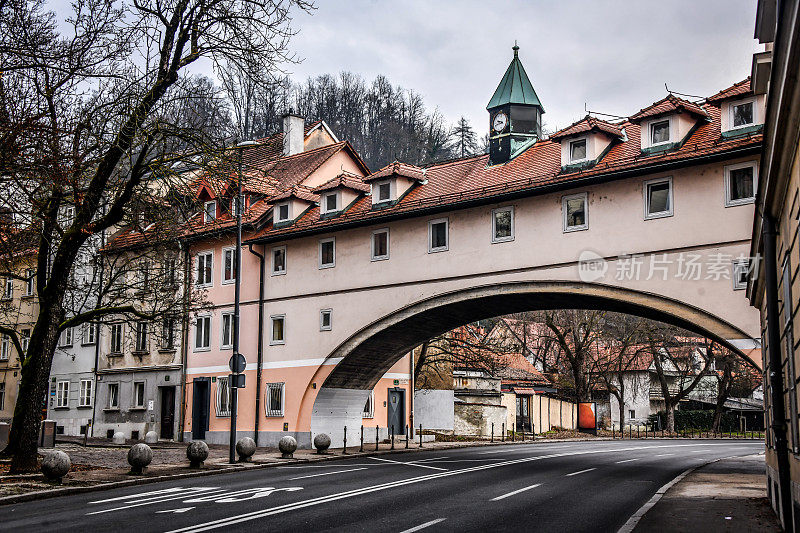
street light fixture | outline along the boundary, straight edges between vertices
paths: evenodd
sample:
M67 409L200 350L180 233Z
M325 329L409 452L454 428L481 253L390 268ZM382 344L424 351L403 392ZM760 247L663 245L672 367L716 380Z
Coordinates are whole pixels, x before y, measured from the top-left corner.
M239 361L239 343L241 268L242 222L242 214L244 206L242 195L242 153L244 149L259 145L254 141L244 141L235 146L238 155L237 186L237 194L235 202L236 210L236 224L237 232L235 254L235 293L233 339L231 366L232 375L229 381L229 389L231 397L230 436L229 462L233 464L236 460L236 440L237 406L239 382L239 376L246 368L240 368Z

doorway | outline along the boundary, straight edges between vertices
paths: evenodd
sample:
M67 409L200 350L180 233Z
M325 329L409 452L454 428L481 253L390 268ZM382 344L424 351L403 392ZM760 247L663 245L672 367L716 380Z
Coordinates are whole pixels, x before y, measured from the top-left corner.
M161 412L160 425L160 438L170 440L174 439L175 417L175 386L163 386L159 387L160 397L160 408Z
M387 407L387 426L389 434L400 435L405 435L405 389L397 388L388 388ZM394 426L394 432L391 431Z
M532 431L530 412L530 396L516 396L516 431Z
M194 378L193 383L192 418L192 436L193 440L200 440L205 439L206 432L209 428L210 406L210 378L205 377Z

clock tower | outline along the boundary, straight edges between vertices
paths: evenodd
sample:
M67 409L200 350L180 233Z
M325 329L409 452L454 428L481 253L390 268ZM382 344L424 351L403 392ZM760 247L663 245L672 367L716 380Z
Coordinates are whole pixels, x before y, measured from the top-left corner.
M515 44L513 48L513 58L487 107L489 118L490 165L501 164L508 161L541 137L541 116L544 110L518 56L519 47Z

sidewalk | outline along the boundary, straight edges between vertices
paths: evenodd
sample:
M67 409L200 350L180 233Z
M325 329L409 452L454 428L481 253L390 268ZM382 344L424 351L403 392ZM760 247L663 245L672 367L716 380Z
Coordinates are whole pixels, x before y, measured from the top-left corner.
M725 459L708 464L692 472L670 488L656 504L646 512L633 530L635 532L696 532L700 531L729 532L759 532L768 533L781 531L779 523L766 498L766 481L763 455Z

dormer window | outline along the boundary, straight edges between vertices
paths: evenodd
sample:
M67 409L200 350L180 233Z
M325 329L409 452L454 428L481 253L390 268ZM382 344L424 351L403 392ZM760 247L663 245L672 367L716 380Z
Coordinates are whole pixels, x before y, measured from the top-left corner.
M755 122L755 109L754 100L731 104L730 107L731 118L730 123L732 129L746 127L753 125Z
M238 208L237 210L238 204L238 198L234 196L231 200L231 207L230 212L232 217L237 217L238 215Z
M322 213L328 213L335 212L339 210L339 205L338 199L339 195L336 193L325 194L323 198L322 209Z
M387 181L376 183L377 202L383 202L391 200L391 182Z
M210 223L216 219L216 201L209 201L204 203L204 223Z
M277 206L277 220L280 222L289 220L289 206L288 202Z
M662 120L650 124L651 145L656 145L670 142L670 120Z
M570 161L571 163L583 161L587 159L587 148L586 139L581 139L570 142L569 152L570 150Z

